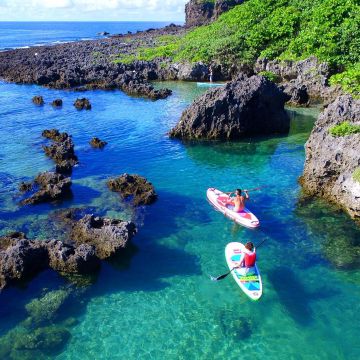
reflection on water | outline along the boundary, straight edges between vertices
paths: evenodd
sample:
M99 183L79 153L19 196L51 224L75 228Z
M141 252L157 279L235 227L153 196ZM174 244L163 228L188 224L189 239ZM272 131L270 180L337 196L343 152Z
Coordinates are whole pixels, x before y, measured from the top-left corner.
M354 359L360 356L357 344L360 327L358 304L360 281L358 248L359 230L346 216L317 200L309 203L299 203L301 195L297 180L302 171L304 159L304 145L319 109L289 109L292 119L289 136L245 140L232 143L208 142L184 142L168 139L166 133L177 122L183 109L203 90L190 83L168 83L175 93L169 99L155 102L128 97L120 92L93 91L86 93L93 105L91 112L77 112L72 105L76 93L0 83L0 111L2 115L0 160L0 233L16 230L25 231L30 238L66 238L64 231L54 215L56 211L70 207L84 208L96 214L134 220L140 229L127 253L104 262L98 275L93 278L64 277L51 271L43 272L28 284L6 290L0 296L0 358L72 359L191 359L244 359L265 358ZM16 184L54 166L41 151L41 132L46 128L57 128L72 134L80 164L73 172L73 199L60 204L50 204L21 208ZM219 283L210 281L208 274L218 275L227 271L224 255L225 245L231 241L252 241L259 244L264 238L264 243L258 250L258 263L263 276L264 292L262 300L256 304L249 301L230 276ZM238 187L253 188L266 185L261 190L252 192L249 207L261 220L261 228L254 231L238 226L213 209L206 201L206 188L213 186L228 191ZM155 204L135 211L106 188L106 179L125 172L142 174L153 183L160 197ZM33 95L43 95L47 103L56 98L63 98L64 108L56 111L49 105L39 108L32 105L30 100ZM87 144L94 135L107 141L107 147L100 153ZM48 314L40 321L33 321L39 314Z

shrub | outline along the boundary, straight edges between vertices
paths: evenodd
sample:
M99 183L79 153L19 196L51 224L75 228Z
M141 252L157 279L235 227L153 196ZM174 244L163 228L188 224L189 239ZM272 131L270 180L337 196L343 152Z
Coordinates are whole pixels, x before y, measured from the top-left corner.
M339 74L333 75L330 79L330 84L333 85L339 84L345 92L352 94L355 98L360 98L360 63L358 63L353 66L348 68L343 72Z
M261 75L265 77L269 80L275 83L279 83L281 80L281 78L276 74L272 72L268 71L262 71L258 74Z
M341 123L341 124L333 126L329 129L329 133L333 136L338 137L359 133L360 133L360 125L356 125L352 124L348 121L345 121Z
M357 167L354 171L352 175L352 178L359 183L360 183L360 167Z

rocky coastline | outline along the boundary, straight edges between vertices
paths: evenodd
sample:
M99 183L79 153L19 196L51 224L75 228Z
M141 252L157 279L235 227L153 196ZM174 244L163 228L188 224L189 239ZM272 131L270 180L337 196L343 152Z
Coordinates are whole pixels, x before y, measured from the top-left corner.
M135 223L116 219L103 218L88 214L79 219L75 219L77 211L73 209L64 211L58 218L69 231L69 243L56 240L29 240L24 233L14 232L0 238L0 290L6 287L29 279L41 271L49 268L64 274L92 274L100 268L100 261L116 255L127 247L136 232Z
M349 94L345 96L340 96L321 113L315 124L309 139L305 145L306 153L304 172L299 181L308 195L322 197L342 208L353 218L360 221L360 181L355 174L360 165L360 100L353 99ZM344 132L343 134L336 135L331 131L337 127L346 122L350 126L358 126L359 132L349 133Z

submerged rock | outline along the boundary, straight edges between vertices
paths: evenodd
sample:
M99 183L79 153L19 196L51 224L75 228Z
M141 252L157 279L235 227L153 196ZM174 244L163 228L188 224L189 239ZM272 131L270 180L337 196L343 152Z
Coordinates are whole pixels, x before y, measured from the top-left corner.
M104 148L107 144L107 142L105 141L103 141L96 137L92 138L90 142L89 142L92 147L96 148L100 148L100 149Z
M32 102L37 105L42 105L44 104L44 100L42 96L35 96L32 98Z
M106 218L96 217L93 215L86 215L78 221L74 221L72 224L71 237L77 244L89 244L94 246L96 255L99 259L104 259L117 254L120 251L126 247L128 242L131 240L136 232L136 228L135 224L131 222Z
M239 139L245 136L250 136L264 134L287 133L289 130L290 120L284 109L286 97L282 91L272 82L261 76L254 76L248 77L242 73L237 79L220 88L212 89L194 101L183 113L179 122L169 133L170 137L186 139L213 139L230 140Z
M26 304L25 308L28 313L32 325L37 325L51 321L55 320L58 315L58 312L68 298L71 293L71 289L60 289L48 292L43 296L39 298L33 299L30 303Z
M50 326L36 329L32 332L22 336L15 337L14 341L13 346L15 350L25 350L34 351L38 350L47 354L56 354L67 343L71 336L70 332L66 329L54 325Z
M360 219L360 182L356 178L355 174L360 165L360 133L355 133L342 136L335 136L330 133L331 128L346 121L350 124L360 126L360 100L353 99L350 95L338 97L335 102L328 106L320 116L316 122L310 137L305 146L306 152L306 157L304 171L300 181L307 194L319 196L324 198L343 208L355 219Z
M157 197L154 187L147 179L138 175L123 174L117 178L109 180L107 184L111 191L119 192L121 196L125 199L131 198L133 203L135 206L142 205L147 205L151 204L156 201Z
M74 104L75 107L79 110L91 110L92 107L90 102L89 99L85 98L80 98L82 99L77 99Z
M64 347L71 337L70 332L63 326L52 325L45 327L41 327L33 329L28 329L21 326L17 326L11 330L5 335L0 338L0 358L5 360L47 360L54 357L61 352Z
M46 202L56 201L66 199L72 195L71 188L72 183L70 178L58 173L50 172L45 172L39 174L34 181L34 186L37 191L28 198L23 200L21 203L22 205L37 204L41 203Z

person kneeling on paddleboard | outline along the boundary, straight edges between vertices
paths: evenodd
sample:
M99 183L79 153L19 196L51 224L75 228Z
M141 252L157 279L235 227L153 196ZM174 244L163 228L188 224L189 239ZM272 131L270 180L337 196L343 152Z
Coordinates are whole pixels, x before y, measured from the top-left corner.
M253 243L251 242L247 242L242 250L242 254L240 259L239 266L237 267L243 275L245 275L254 271L255 273L255 269L254 269L256 261L256 251Z
M245 196L242 195L242 191L241 189L237 189L235 192L235 197L231 197L231 196L233 193L234 192L225 193L229 195L229 198L227 202L226 201L226 205L234 206L234 208L232 210L239 213L243 211L245 207L245 202L250 199L249 195L247 190L244 190L244 192Z

